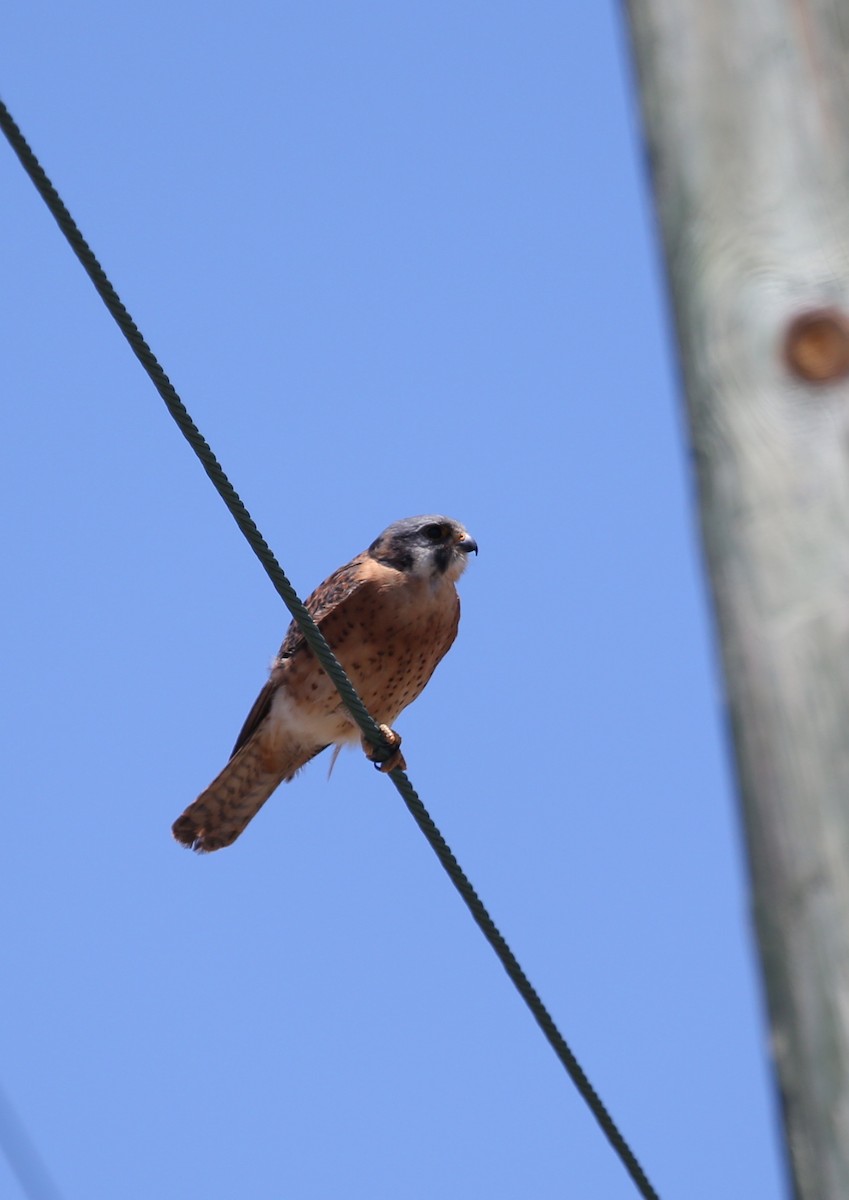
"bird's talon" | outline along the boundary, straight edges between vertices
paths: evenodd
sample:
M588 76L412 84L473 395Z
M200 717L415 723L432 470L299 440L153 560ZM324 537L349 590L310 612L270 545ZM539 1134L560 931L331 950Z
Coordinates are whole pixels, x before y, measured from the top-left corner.
M376 747L363 738L363 748L367 757L374 765L376 769L383 773L388 773L396 769L406 770L406 763L404 757L400 750L402 738L399 734L386 725L381 724L379 728L382 736L389 747L389 751L384 747Z

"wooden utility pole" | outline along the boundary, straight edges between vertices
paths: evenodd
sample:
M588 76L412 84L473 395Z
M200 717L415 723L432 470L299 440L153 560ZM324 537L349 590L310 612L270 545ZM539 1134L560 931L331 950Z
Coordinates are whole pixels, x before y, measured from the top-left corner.
M754 893L754 909L790 1156L798 1194L804 1200L849 1199L849 4L844 0L627 0L654 188L674 312L698 483L702 527L720 636Z

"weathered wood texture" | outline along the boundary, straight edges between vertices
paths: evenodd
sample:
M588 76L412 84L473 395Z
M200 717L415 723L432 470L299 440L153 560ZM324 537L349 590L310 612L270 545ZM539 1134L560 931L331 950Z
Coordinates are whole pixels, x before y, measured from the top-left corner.
M693 443L703 532L721 641L751 871L755 913L788 1141L798 1194L806 1200L849 1199L849 381L849 3L845 0L629 0L628 10Z

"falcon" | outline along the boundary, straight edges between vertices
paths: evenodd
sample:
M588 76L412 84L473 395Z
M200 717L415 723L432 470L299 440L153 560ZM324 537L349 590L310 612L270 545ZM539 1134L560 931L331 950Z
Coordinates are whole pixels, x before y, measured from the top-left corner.
M364 551L322 583L306 601L306 606L389 743L392 752L386 761L361 735L334 686L307 645L295 621L291 623L268 680L249 713L226 767L174 823L172 830L177 841L198 851L213 851L232 844L281 782L290 781L302 766L332 744L335 756L344 745L361 741L366 754L382 771L405 767L399 736L390 726L419 694L456 638L461 607L455 586L477 544L460 523L440 514L405 518L392 524Z

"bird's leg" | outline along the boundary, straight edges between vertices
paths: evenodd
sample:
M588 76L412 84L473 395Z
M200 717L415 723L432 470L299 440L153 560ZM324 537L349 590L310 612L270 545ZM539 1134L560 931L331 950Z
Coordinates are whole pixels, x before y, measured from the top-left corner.
M397 768L402 770L406 770L406 762L400 750L401 736L385 724L380 724L379 729L384 739L388 744L390 748L389 752L383 747L376 747L366 739L361 739L365 755L375 766L380 772L387 773Z

